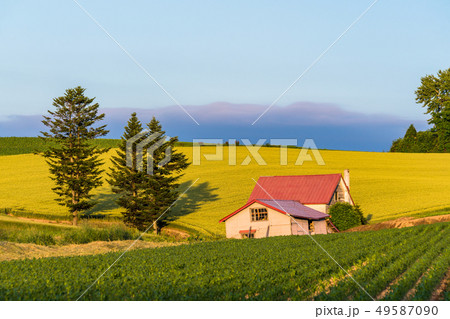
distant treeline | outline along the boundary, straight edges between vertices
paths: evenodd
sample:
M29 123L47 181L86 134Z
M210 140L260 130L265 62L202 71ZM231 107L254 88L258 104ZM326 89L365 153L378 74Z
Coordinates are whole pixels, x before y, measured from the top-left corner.
M50 145L47 142L47 144L41 139L37 137L0 137L0 155L10 155L27 154L32 153L36 151L41 151ZM106 139L101 138L92 140L92 143L97 146L103 148L105 147L110 148L117 148L120 142L120 139ZM186 142L179 142L175 144L178 146L189 146L193 143Z
M437 146L437 135L430 130L417 132L413 124L411 124L406 133L404 137L393 141L390 152L395 152L418 153L425 153L440 152Z
M429 152L444 153L450 152L450 67L449 69L437 71L437 75L428 75L421 78L421 84L416 91L416 102L428 110L424 113L431 115L427 122L433 126L430 130L417 132L413 125L410 125L404 137L394 141L391 147L391 152L421 152L425 153Z

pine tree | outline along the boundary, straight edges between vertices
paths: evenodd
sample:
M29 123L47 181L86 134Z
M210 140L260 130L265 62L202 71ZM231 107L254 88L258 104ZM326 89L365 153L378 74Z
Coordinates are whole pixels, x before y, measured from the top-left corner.
M132 113L126 127L116 154L111 159L113 166L108 174L109 178L107 181L112 187L113 192L121 195L117 201L117 204L126 210L122 212L124 219L124 223L130 226L137 226L143 212L143 208L148 201L143 194L142 189L147 177L145 172L137 170L136 165L136 144L140 142L146 136L141 123L137 118L136 113ZM131 166L127 166L127 141L141 133L142 137L136 140L128 151L131 157Z
M413 124L411 124L407 130L404 136L402 143L402 152L416 152L417 146L416 148L417 136L417 132Z
M177 137L170 138L155 150L152 155L153 160L152 171L148 176L148 183L145 191L151 200L146 210L146 220L143 222L147 225L154 223L154 228L157 234L159 231L158 218L166 216L171 206L177 199L179 195L178 188L179 185L178 180L182 176L181 172L187 168L189 164L185 155L174 150L175 143L179 141ZM159 134L159 137L148 144L148 148L161 141L166 139L165 131L163 131L160 123L154 116L148 125L149 134ZM163 165L158 165L165 160L169 161Z
M177 180L182 176L181 171L188 167L187 159L183 154L173 151L173 147L178 140L176 137L164 142L166 136L160 124L154 117L148 125L148 130L144 131L135 113L133 113L125 129L117 155L112 158L113 165L108 181L112 186L115 193L122 194L117 203L124 208L124 222L143 231L153 225L157 233L159 229L157 219L168 210L178 197L178 185ZM127 150L127 141L136 136L139 136L128 151L131 156L131 165L127 166L126 156ZM138 152L136 145L149 138L153 134L157 137L147 143L142 153ZM151 147L156 148L147 160L147 151ZM165 158L167 162L163 165L159 165ZM150 170L145 169L150 162Z
M48 149L40 153L46 160L50 167L51 178L55 181L56 187L51 189L60 197L56 199L60 205L67 207L72 217L73 225L77 225L80 213L94 206L95 202L91 201L91 191L95 188L102 185L101 176L102 171L99 167L103 164L98 155L108 152L108 148L98 148L92 145L91 140L107 134L106 125L92 127L97 122L103 120L105 114L98 114L99 103L92 104L95 98L89 98L84 95L85 89L79 86L72 89L67 89L64 96L53 99L53 105L57 110L48 112L50 116L44 116L42 123L48 127L49 132L42 132L40 138L50 142Z

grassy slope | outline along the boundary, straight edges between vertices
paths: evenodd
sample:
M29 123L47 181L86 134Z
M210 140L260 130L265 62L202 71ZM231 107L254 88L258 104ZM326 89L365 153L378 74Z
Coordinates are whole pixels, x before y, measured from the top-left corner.
M299 153L299 149L288 149L288 166L279 166L279 150L275 148L261 148L260 153L268 164L260 167L253 161L247 166L239 165L229 166L227 148L225 148L224 161L202 161L200 166L191 166L183 177L182 190L186 189L195 179L200 178L191 189L179 202L169 218L179 225L197 229L206 233L224 234L224 225L217 223L219 219L235 210L245 203L255 184L253 180L264 175L290 175L340 173L346 168L351 169L351 192L356 202L360 204L365 214L373 214L372 222L376 222L404 216L421 216L446 213L450 207L450 154L412 154L333 151L320 151L327 165L321 167L310 161L301 166L293 165ZM5 207L29 210L37 213L53 215L65 215L64 209L56 204L51 188L53 183L48 177L48 169L43 159L31 154L9 156L0 156L0 208ZM95 192L99 205L91 212L115 215L119 215L120 211L114 203L115 195L110 192L110 187L106 184ZM238 165L249 154L244 147L238 147ZM179 146L179 150L185 153L192 159L192 148ZM202 154L214 153L214 147L202 147Z

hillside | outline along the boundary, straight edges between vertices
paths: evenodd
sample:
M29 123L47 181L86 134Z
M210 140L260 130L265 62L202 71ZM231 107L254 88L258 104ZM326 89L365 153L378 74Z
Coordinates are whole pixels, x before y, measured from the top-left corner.
M259 176L274 175L323 174L340 172L349 167L351 174L351 192L356 203L360 204L365 214L370 215L372 223L408 216L419 217L446 214L450 209L450 197L448 193L450 186L450 154L414 154L335 151L321 151L326 165L320 166L313 162L307 162L301 166L294 165L299 149L288 149L288 165L282 167L279 163L279 148L261 148L260 153L266 161L267 165L257 165L254 160L248 165L239 165L249 153L244 146L237 147L237 165L228 165L228 149L224 147L224 161L205 161L203 157L200 165L191 165L183 176L181 190L185 189L199 178L189 191L176 205L168 220L172 225L196 230L205 234L224 234L224 225L217 223L219 219L238 208L247 201L256 180ZM48 176L48 169L42 157L31 154L0 156L0 208L9 208L13 210L23 210L22 214L44 218L59 219L66 217L65 210L54 201L55 195L51 192L52 182ZM88 214L100 214L108 216L120 216L120 211L114 202L116 195L112 194L106 182L102 187L96 190L94 199L100 203ZM192 147L178 147L183 152L192 160ZM202 146L202 154L214 154L214 148ZM104 156L108 163L108 158L115 150Z
M323 235L317 235L313 238L341 265L345 272L307 236L290 236L248 240L229 240L159 248L128 251L86 294L82 294L106 268L120 256L120 252L101 255L34 259L0 262L0 300L76 300L82 296L81 300L372 300L415 300L448 299L446 276L450 259L450 223L441 223L400 229ZM364 289L359 288L348 274L352 276Z

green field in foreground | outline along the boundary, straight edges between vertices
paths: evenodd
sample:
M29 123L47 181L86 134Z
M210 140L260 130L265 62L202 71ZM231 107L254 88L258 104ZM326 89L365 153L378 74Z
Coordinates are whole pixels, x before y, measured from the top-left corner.
M172 224L190 228L208 234L225 234L225 227L217 221L237 209L246 202L259 176L341 173L344 169L349 168L351 173L351 192L354 199L362 207L364 214L372 216L371 223L406 216L420 216L444 214L450 210L450 154L421 154L336 151L320 151L326 165L320 166L313 162L306 162L301 166L294 165L300 149L288 149L288 165L282 166L279 159L280 150L276 148L261 148L259 152L268 165L257 165L253 158L249 165L240 165L249 152L244 146L237 147L237 165L228 165L228 148L224 148L224 161L206 161L203 154L211 154L215 152L214 146L202 146L202 161L200 165L190 165L182 179L181 192L197 180L190 190L182 197L168 217ZM52 182L48 176L48 168L43 158L32 154L0 156L0 208L21 209L35 214L40 217L65 216L65 210L54 201L55 195L51 190ZM120 211L114 201L118 197L111 193L110 186L106 183L95 191L95 199L100 203L88 213L120 216ZM183 152L192 160L192 147L177 147ZM105 170L110 164L109 157L115 150L104 156L106 161Z
M345 233L313 236L315 240L362 286L363 290L326 254L307 236L290 236L245 240L227 240L153 249L145 249L127 252L98 282L94 282L122 253L77 257L62 257L0 262L0 300L233 300L369 300L373 299L392 300L429 300L440 285L447 271L450 260L450 223L440 223L431 225L367 232ZM448 291L438 298L449 299ZM93 283L92 288L85 292Z

